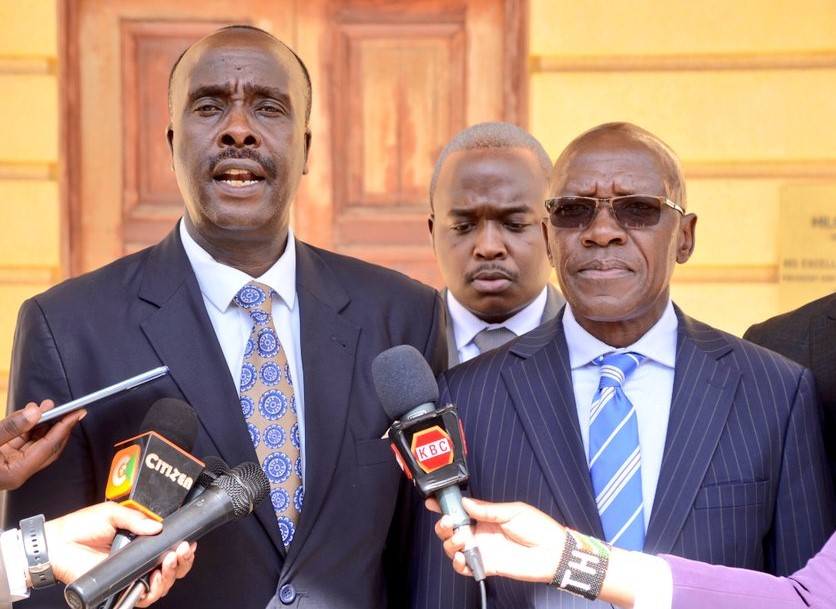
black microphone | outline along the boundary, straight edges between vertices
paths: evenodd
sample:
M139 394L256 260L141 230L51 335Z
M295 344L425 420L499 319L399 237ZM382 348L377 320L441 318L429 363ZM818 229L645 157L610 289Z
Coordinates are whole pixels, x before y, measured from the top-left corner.
M105 493L107 499L138 510L159 521L170 514L182 504L193 486L193 479L201 473L204 465L191 455L197 437L198 419L194 409L184 401L173 398L161 398L150 407L140 427L138 435L115 445L116 453L112 461ZM126 531L119 531L111 546L111 553L133 540L134 535Z
M162 398L152 405L143 421L138 435L115 445L116 453L112 462L105 494L106 498L136 509L157 520L161 520L179 507L194 484L194 480L204 468L204 464L191 455L197 437L198 419L193 408L184 401L173 398Z
M163 520L163 531L157 535L139 537L67 586L64 593L66 602L72 609L91 609L158 565L166 553L174 549L184 540L192 542L223 524L250 514L256 505L268 496L270 489L269 481L259 465L247 461L218 477L202 494Z
M388 433L399 464L405 473L425 496L433 495L438 501L443 513L451 517L455 528L465 535L464 557L477 582L486 579L480 555L473 536L470 518L461 505L461 487L467 485L468 473L464 458L466 451L463 432L454 404L437 409L438 389L432 370L421 353L411 345L399 345L381 353L372 361L372 376L378 397L389 419L394 421Z
M212 455L201 458L204 464L204 469L198 476L183 502L184 504L190 502L205 491L219 476L230 473L231 468L222 458Z

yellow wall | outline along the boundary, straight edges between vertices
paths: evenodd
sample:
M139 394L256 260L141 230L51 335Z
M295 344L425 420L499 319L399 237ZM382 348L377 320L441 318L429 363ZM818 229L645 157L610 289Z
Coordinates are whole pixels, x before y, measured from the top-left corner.
M576 134L603 121L633 120L665 139L682 156L689 182L689 209L699 214L697 249L692 261L676 270L673 292L675 300L696 317L738 334L751 324L788 308L779 281L781 215L797 186L829 192L836 178L836 33L836 0L627 0L530 0L531 129L554 157ZM59 115L57 69L57 0L0 0L0 218L0 394L4 392L16 312L22 300L61 279L65 221L59 196Z
M835 284L818 284L807 290L780 284L781 241L788 239L780 216L797 203L798 184L809 197L819 192L821 209L836 217L836 204L831 187L836 177L836 36L836 0L703 0L630 0L622 3L609 0L531 0L531 129L554 157L577 134L601 122L624 120L634 122L659 135L678 152L684 164L689 190L689 210L698 214L696 255L674 273L673 297L690 315L739 335L751 324L834 290ZM836 260L836 245L832 235L816 254Z
M55 0L0 0L0 165L0 308L0 399L5 403L6 382L13 332L18 308L23 299L44 290L61 277L61 214L58 179L59 113L57 67L57 17Z

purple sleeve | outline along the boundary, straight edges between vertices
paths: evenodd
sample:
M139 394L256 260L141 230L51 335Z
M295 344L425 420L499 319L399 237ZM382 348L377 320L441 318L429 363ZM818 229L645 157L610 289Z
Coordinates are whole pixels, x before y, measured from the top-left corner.
M830 538L821 551L808 561L806 566L789 577L777 577L759 572L707 564L672 556L661 556L669 564L673 577L673 596L671 609L703 609L708 606L714 609L787 609L828 606L836 594L836 534Z

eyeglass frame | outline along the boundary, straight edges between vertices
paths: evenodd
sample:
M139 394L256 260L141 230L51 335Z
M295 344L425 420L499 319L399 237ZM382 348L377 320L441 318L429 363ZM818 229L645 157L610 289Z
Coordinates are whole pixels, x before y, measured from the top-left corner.
M654 195L639 193L634 193L627 195L620 195L612 197L603 198L579 195L565 195L557 197L553 197L545 200L544 204L549 216L549 222L553 227L580 230L585 230L591 225L597 216L600 208L603 205L609 208L609 212L618 225L624 229L635 230L641 227L626 227L619 221L612 204L616 200L631 197L646 197L654 199L660 203L660 214L659 218L661 219L662 204L678 212L683 216L687 213L681 206L662 195ZM588 223L581 227L558 227L551 220L552 209L558 200L567 198L580 199L591 201L595 200L596 204ZM648 228L657 226L659 221L657 222L642 228Z

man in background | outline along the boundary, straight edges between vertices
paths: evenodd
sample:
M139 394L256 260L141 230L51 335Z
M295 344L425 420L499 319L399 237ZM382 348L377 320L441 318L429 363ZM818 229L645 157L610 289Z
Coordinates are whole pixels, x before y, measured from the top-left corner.
M684 179L676 154L658 138L633 124L611 123L593 128L572 141L556 162L550 178L547 220L542 228L566 303L561 315L516 340L440 375L440 403L456 403L468 441L469 488L473 497L493 502L525 501L576 530L626 549L677 555L712 563L787 574L801 568L830 535L832 490L826 468L814 382L809 371L781 356L690 318L670 301L670 282L675 266L689 260L695 245L696 215L688 213ZM477 608L478 596L473 580L454 574L437 540L432 539L435 516L425 511L418 518L412 592L414 609ZM487 582L489 603L493 609L591 607L591 602L546 586L497 578Z
M527 132L512 124L501 122L486 122L469 127L454 136L443 150L434 168L430 188L431 211L428 224L438 265L447 287L442 292L448 312L447 341L450 367L470 359L534 328L555 316L565 301L549 280L551 272L540 227L545 214L542 204L547 189L551 160L541 144Z
M769 319L751 327L744 334L744 338L781 354L812 370L824 413L823 430L825 448L828 454L831 475L836 487L836 293L818 299L795 310Z

